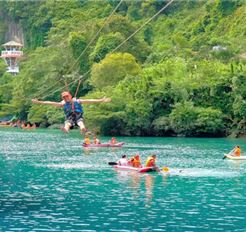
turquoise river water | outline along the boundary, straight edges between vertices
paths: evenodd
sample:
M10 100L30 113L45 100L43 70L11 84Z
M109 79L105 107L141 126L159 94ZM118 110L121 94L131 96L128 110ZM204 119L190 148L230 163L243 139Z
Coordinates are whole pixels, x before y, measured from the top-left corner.
M246 161L237 161L223 160L223 154L230 151L236 144L240 145L246 152L246 140L221 139L175 138L143 138L121 137L116 139L125 142L125 146L121 148L97 148L84 150L81 145L82 139L77 129L66 136L57 130L47 130L25 131L14 129L0 129L0 231L164 231L246 231ZM132 155L139 152L143 161L151 154L157 154L157 163L159 167L167 166L176 171L182 169L182 172L175 175L165 176L159 173L142 174L128 171L117 171L107 163L115 161L123 154ZM110 139L106 137L102 137L103 142Z

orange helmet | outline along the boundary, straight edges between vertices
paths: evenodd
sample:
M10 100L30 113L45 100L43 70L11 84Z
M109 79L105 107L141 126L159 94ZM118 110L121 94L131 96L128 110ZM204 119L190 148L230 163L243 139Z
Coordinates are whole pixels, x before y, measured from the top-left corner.
M71 96L70 92L65 91L61 93L62 98L68 96L72 97L72 94Z

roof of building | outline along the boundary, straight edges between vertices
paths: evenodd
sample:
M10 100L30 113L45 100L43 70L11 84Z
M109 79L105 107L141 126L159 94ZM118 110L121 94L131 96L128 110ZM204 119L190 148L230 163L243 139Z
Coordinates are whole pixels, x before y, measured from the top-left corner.
M23 45L22 44L15 41L10 41L2 45L5 46L16 46L23 47Z

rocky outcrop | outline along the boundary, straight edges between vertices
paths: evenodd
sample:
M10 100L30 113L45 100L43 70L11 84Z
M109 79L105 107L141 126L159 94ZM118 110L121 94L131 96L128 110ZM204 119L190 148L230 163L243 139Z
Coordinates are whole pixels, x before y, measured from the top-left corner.
M6 25L7 29L5 35L5 42L10 41L12 40L22 44L23 46L24 44L24 36L23 31L20 25L19 25L15 22L9 18L7 18L6 21Z

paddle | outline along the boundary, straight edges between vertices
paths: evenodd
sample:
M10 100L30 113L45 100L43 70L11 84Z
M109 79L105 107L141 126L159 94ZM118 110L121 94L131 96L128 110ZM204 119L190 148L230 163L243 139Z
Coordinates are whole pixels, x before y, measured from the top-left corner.
M235 149L231 150L227 155L226 153L222 159L226 159L228 154L229 156L234 150Z
M225 154L223 158L222 157L223 160L227 158L228 157L226 156L230 154Z
M108 162L108 165L117 165L117 162Z

